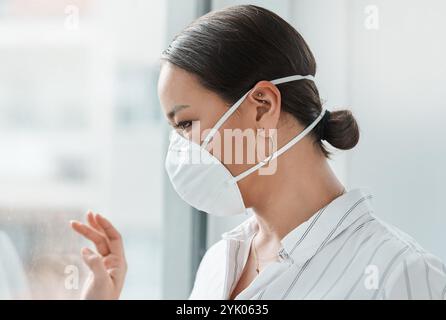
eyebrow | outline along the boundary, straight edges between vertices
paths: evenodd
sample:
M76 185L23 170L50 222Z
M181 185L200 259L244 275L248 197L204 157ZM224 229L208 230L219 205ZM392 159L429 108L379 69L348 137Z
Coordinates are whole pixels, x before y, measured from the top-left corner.
M174 107L167 115L167 116L169 119L173 119L176 114L185 109L191 107L188 105L176 105L178 106L174 106Z

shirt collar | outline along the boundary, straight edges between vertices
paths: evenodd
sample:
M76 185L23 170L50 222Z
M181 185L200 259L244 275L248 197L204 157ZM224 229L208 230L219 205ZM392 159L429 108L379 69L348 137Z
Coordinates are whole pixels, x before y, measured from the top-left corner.
M281 258L290 258L294 261L305 261L316 253L339 234L363 216L372 212L371 200L372 196L368 189L362 188L352 190L337 198L327 205L319 210L306 221L294 229L281 240L282 244L282 248L279 254ZM252 216L235 228L230 231L223 234L221 238L230 240L241 241L249 240L256 231L258 227L256 217Z

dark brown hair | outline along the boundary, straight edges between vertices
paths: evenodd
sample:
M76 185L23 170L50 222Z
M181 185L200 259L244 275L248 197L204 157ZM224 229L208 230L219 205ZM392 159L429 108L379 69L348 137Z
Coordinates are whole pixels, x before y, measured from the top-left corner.
M212 12L196 20L179 34L164 52L161 58L197 76L201 84L206 88L215 92L229 104L233 104L245 93L262 80L270 80L298 74L303 75L316 75L316 64L314 56L303 38L290 24L274 13L266 9L252 5L240 5ZM282 98L282 110L292 115L304 126L311 124L318 116L323 108L315 82L307 80L302 80L278 85ZM346 150L354 148L359 141L359 129L356 121L351 112L347 110L333 112L316 126L312 133L326 157L331 155L322 143L323 139L336 148Z

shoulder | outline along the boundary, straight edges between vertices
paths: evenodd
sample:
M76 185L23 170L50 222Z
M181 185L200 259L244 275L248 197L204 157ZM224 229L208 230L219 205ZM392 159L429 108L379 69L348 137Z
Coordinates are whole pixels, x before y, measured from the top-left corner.
M224 240L220 240L209 248L204 255L200 263L196 274L192 291L189 297L190 300L201 299L210 299L217 293L218 289L222 284L222 276L225 272L226 248L226 243Z
M445 299L446 289L446 268L439 258L427 252L409 250L395 265L389 272L388 277L384 280L382 293L383 298L390 299Z
M419 243L408 234L374 216L374 220L364 232L370 234L372 252L374 252L374 256L370 260L375 267L379 277L379 288L376 296L379 298L390 299L445 299L446 289L446 268L443 262L439 258L425 250Z
M252 216L243 221L243 222L231 230L222 234L222 239L211 246L204 255L201 261L197 271L192 292L189 299L198 299L203 298L210 299L214 298L219 299L221 298L220 294L223 290L225 284L227 268L229 261L229 256L234 248L230 246L233 242L244 241L252 233L256 223L255 217Z
M224 260L225 256L227 245L226 241L223 239L217 242L207 249L200 263L199 269L201 269L205 268L208 264Z
M226 249L227 245L225 240L220 240L209 248L204 255L199 265L196 276L197 281L206 276L212 275L212 271L218 271L219 267L222 265L226 258Z

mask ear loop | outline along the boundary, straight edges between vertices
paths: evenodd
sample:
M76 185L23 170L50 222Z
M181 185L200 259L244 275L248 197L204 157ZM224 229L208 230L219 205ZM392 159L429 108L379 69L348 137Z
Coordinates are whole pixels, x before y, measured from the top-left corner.
M260 162L261 163L264 165L261 167L268 165L268 167L270 163L273 159L275 152L276 150L277 152L277 146L274 139L270 136L268 136L269 141L271 142L273 152L272 150L271 154L268 157Z
M326 109L323 108L320 114L313 123L304 129L299 135L294 138L279 150L273 153L270 157L270 161L278 157L287 151L301 140L314 129L321 120L326 113ZM264 166L267 163L261 162L256 165L252 167L238 176L230 180L235 183L243 179Z
M218 131L221 127L228 119L240 106L244 101L252 90L252 88L230 108L220 119L214 126L204 140L202 144L202 149L206 149L208 145L212 138L216 135ZM291 76L282 78L271 81L272 84L277 85L285 83L290 82L301 80L308 80L315 81L314 76L310 75L304 76L298 75Z

